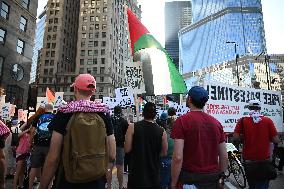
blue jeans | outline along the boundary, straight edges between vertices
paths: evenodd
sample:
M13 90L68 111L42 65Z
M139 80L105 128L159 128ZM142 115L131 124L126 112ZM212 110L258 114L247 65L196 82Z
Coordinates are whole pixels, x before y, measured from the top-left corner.
M248 180L249 189L268 189L269 187L269 180L264 180L254 181L250 181Z
M170 188L171 180L171 164L172 158L170 157L163 157L161 158L160 173L161 185L161 189L165 189Z

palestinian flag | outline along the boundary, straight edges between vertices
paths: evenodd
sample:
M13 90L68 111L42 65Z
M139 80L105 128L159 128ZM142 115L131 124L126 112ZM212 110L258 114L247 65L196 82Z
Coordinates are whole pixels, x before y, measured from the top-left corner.
M186 86L184 80L175 66L171 58L165 50L157 40L151 35L147 29L134 14L130 9L127 10L128 20L128 26L130 34L131 46L132 51L133 55L137 54L136 52L142 53L146 53L150 60L151 61L143 61L143 72L146 90L146 94L153 95L160 95L178 93L183 93L187 91Z

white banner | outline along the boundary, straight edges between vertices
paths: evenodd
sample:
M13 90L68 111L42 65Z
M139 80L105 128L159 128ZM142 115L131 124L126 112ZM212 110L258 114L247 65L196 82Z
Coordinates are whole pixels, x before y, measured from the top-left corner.
M21 121L27 122L27 118L28 110L18 109L18 119L19 123Z
M7 120L11 119L10 118L10 108L11 104L9 103L4 103L3 105L2 103L1 110L1 115L2 119Z
M179 116L180 116L189 112L190 111L188 107L187 108L185 104L181 105L180 105L177 103L170 101L168 103L169 107L171 107L175 108L176 112L176 115Z
M65 103L65 101L63 99L64 92L56 92L55 94L54 109L56 109L61 105Z
M126 86L128 86L130 91L135 94L141 94L146 92L145 89L145 84L143 75L142 64L141 62L135 62L127 61L125 65L125 70Z
M125 87L121 88L116 88L115 91L116 98L120 98L128 96L133 96L133 94L134 93L130 92L129 88Z
M47 105L48 101L46 97L37 97L37 101L36 110L40 107L44 108L45 106L46 103Z
M104 103L109 106L110 109L112 109L116 106L121 106L123 108L132 107L134 104L135 106L134 101L134 97L132 96L123 96L125 97L112 98L108 97L104 97L103 99L103 103Z
M284 131L282 123L283 119L281 92L279 91L273 91L263 90L251 88L245 88L218 83L210 83L205 85L205 89L207 89L209 93L209 99L205 107L205 112L211 115L221 122L225 132L233 132L235 128L237 122L240 118L244 116L248 116L249 111L246 107L249 101L253 99L258 99L261 103L261 114L268 117L272 119L278 132L282 132Z

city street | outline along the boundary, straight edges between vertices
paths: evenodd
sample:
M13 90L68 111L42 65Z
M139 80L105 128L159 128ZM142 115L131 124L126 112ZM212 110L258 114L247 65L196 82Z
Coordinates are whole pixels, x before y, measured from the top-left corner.
M270 187L268 188L275 189L283 189L284 183L284 175L279 175L276 180L274 180L270 182ZM232 175L225 184L225 189L241 189L241 188L237 186L237 184L234 179ZM118 189L118 184L116 176L116 169L114 169L113 172L113 183L112 188L114 189ZM12 187L12 180L8 180L7 183L7 189L11 189ZM124 186L126 186L127 180L127 174L124 174ZM246 189L248 188L247 186ZM35 188L37 188L36 186Z

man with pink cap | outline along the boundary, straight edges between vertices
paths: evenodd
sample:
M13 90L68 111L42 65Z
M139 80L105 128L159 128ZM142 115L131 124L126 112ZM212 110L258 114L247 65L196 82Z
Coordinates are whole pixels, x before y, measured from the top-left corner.
M70 180L64 166L64 156L64 149L66 143L65 139L73 126L75 126L67 122L77 121L72 116L79 115L91 115L99 118L105 129L105 133L100 133L100 136L106 135L106 141L105 143L109 160L115 159L115 141L113 132L113 128L109 114L109 108L105 105L103 103L90 101L91 97L96 90L96 82L93 76L89 74L81 74L76 77L75 82L70 86L74 88L74 93L76 100L58 108L58 112L53 120L49 125L49 129L53 131L50 149L44 166L43 173L39 189L46 189L51 182L59 165L59 170L63 165L64 169L58 172L56 180L56 188L66 188L71 189L75 188L86 189L92 188L101 189L105 188L106 179L104 175L94 180L90 180L87 182L70 182ZM85 132L84 135L79 138L71 138L75 140L79 140L89 147L90 151L95 150L96 146L88 144L94 144L85 139L87 138L93 140L92 136L98 136L98 134ZM82 130L85 131L84 123L89 124L87 120L82 120ZM93 127L98 127L98 125L93 125Z

